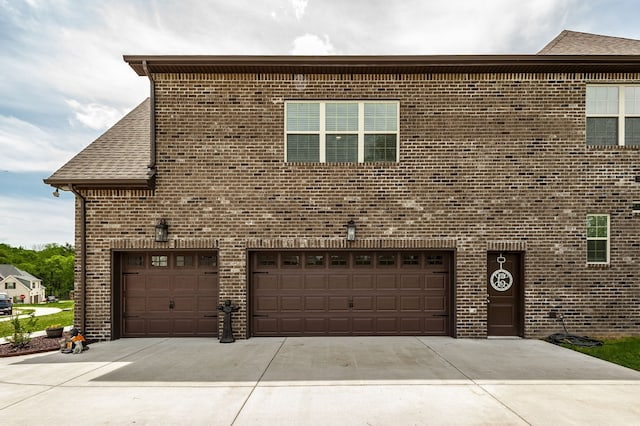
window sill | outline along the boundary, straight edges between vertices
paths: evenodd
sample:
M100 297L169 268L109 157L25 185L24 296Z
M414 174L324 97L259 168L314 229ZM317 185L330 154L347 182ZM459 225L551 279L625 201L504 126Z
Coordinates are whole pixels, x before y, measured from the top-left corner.
M361 162L363 163L355 162L283 162L286 166L310 168L325 167L357 168L391 168L399 166L400 162Z
M586 266L590 269L609 269L611 266L611 264L609 263L587 263Z
M634 145L630 146L624 145L585 145L588 149L597 150L630 150L634 151L636 150L640 150L640 145Z

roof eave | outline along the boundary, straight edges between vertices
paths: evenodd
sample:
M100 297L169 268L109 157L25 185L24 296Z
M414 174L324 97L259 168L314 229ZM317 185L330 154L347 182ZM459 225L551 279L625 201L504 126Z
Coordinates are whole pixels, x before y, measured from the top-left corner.
M152 177L145 179L65 179L49 178L43 180L45 184L64 190L71 190L72 187L78 189L154 189L155 185L155 180L153 175Z
M197 73L307 73L428 73L461 72L485 73L494 72L599 72L640 71L640 55L535 55L444 55L422 56L173 56L169 55L155 56L125 55L124 60L141 76L146 75L143 66L144 62L151 73L178 73L182 72Z

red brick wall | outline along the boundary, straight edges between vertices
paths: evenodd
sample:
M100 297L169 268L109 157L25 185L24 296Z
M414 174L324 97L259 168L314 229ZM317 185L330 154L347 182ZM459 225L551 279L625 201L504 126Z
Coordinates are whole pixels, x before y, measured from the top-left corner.
M157 183L155 191L86 191L88 219L87 330L91 337L110 338L111 250L129 247L208 247L219 250L221 300L230 299L242 306L233 329L240 335L246 333L247 249L262 247L344 247L345 223L353 216L358 226L358 241L352 247L393 247L448 248L456 251L456 329L459 337L486 336L486 257L489 250L523 250L525 258L525 336L538 337L562 330L559 320L548 317L551 310L563 314L570 332L594 335L637 334L640 329L640 289L639 278L640 215L632 215L631 202L640 198L635 176L640 174L639 149L586 147L585 142L585 86L587 82L637 82L639 75L519 74L473 75L307 76L303 84L296 84L292 75L186 75L156 75ZM284 100L398 100L400 104L400 156L398 164L294 164L284 162ZM585 224L588 213L611 214L611 266L587 267ZM153 243L154 222L161 216L169 221L170 243Z

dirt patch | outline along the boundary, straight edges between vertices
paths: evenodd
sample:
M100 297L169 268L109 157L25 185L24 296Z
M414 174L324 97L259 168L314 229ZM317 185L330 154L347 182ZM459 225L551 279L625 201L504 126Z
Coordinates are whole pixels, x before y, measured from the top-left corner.
M14 348L8 343L0 345L0 357L7 357L31 354L50 351L59 350L60 346L59 342L60 338L48 338L45 336L40 336L36 337L33 337L29 344L25 347L19 348Z

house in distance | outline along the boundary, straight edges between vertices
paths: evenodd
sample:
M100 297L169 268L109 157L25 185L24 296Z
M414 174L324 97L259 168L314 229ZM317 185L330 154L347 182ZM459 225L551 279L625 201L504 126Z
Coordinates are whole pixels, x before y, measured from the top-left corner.
M560 317L572 332L595 335L638 334L640 320L640 41L565 31L535 55L354 56L123 56L134 72L150 81L150 96L44 182L76 195L76 323L91 339L155 336L218 336L223 326L217 307L228 300L240 309L232 314L235 336L426 335L481 338L495 336L541 337L561 330Z

